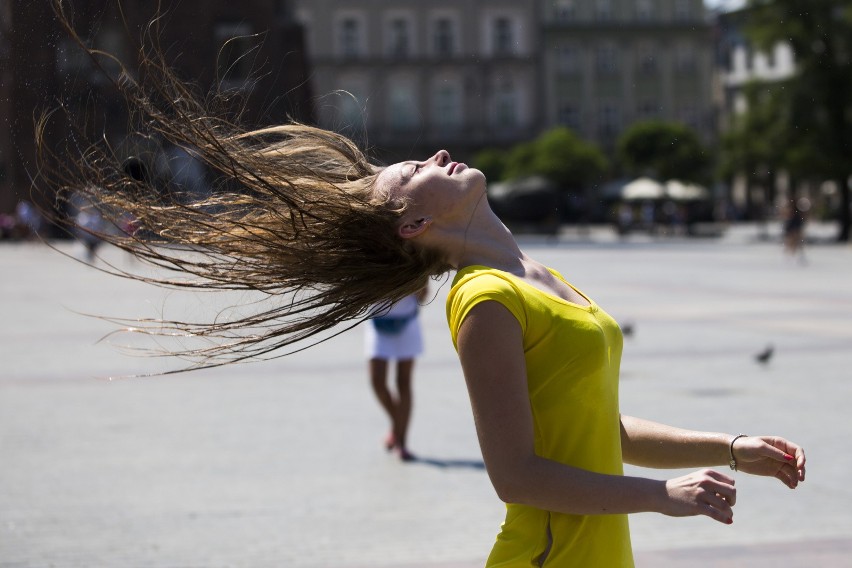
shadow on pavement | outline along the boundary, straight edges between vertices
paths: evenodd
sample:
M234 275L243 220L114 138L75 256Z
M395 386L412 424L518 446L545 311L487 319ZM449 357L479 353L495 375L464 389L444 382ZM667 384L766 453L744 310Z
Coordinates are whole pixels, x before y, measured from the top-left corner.
M468 469L485 470L484 462L481 460L447 459L432 458L419 456L409 462L409 463L416 464L422 464L444 469Z

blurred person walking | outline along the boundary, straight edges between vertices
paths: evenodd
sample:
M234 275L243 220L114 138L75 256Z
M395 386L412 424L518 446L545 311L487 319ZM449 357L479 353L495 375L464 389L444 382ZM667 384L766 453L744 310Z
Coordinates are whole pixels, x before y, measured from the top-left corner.
M418 309L429 291L425 287L416 293L405 297L393 304L380 310L365 327L365 348L368 359L370 381L374 394L390 420L390 429L384 442L385 448L394 452L403 461L414 461L415 457L407 448L407 437L413 403L412 379L415 360L423 351L423 341ZM389 362L396 360L396 394L390 390L387 383Z
M806 222L805 213L810 208L810 201L804 198L795 201L791 201L788 205L786 218L783 224L783 241L785 254L791 258L797 260L801 264L805 264L806 260L804 252L804 231Z

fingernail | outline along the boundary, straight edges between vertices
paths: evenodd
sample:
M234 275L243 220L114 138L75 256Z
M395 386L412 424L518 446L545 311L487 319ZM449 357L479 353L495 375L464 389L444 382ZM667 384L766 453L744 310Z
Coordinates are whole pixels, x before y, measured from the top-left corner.
M794 458L794 456L784 453L784 457L786 460L790 460Z

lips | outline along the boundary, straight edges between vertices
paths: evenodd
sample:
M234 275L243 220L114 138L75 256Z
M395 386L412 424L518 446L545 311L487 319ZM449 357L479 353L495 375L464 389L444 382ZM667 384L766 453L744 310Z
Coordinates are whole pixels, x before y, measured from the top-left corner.
M464 166L464 164L457 162L451 162L449 165L448 175L452 175L458 168L460 166Z

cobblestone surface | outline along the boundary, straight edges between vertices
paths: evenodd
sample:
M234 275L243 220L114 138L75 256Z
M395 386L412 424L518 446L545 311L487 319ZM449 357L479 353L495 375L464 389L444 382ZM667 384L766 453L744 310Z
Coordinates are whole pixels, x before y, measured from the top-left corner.
M446 330L442 303L449 286L435 287L435 301L423 310L427 352L415 369L416 405L410 444L421 460L403 466L379 447L386 425L368 389L361 334L357 329L302 353L268 362L179 375L106 379L176 367L175 361L131 357L114 346L124 339L97 342L115 326L77 312L129 317L181 313L203 316L221 304L222 296L180 295L109 277L36 244L0 245L2 319L0 349L0 567L332 567L469 568L483 564L503 513L482 465L460 369ZM632 239L624 242L596 233L579 238L523 239L529 255L556 267L620 321L634 323L636 333L626 341L621 392L623 412L693 428L782 434L801 442L809 450L809 480L793 493L774 481L737 475L739 494L734 526L643 513L630 518L638 566L850 566L852 525L848 410L852 402L852 247L830 245L810 246L805 267L783 259L779 242L752 240L745 234L716 241ZM104 250L105 258L121 268L142 269L115 250ZM757 365L752 356L772 342L777 353L767 366ZM645 471L640 474L662 479L680 472ZM59 245L71 255L82 255L74 244Z

